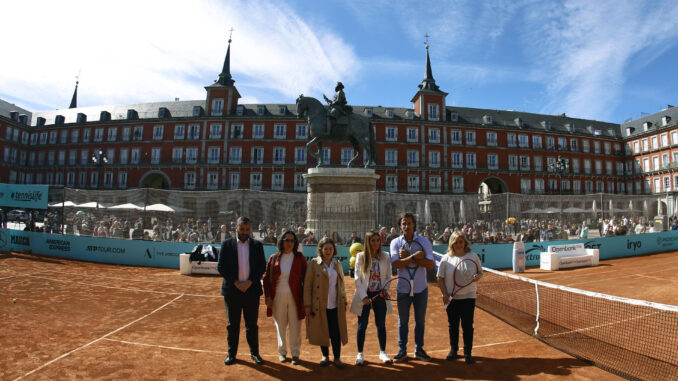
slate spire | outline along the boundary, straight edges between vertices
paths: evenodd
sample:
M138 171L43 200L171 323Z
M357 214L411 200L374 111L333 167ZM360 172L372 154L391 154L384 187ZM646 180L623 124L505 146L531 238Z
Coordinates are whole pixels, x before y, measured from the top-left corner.
M428 43L426 46L426 72L425 77L421 84L418 86L420 90L427 90L440 91L439 86L436 85L433 77L428 49L429 49Z
M74 91L69 108L70 109L77 108L77 95L79 80L76 80L75 90Z
M223 86L233 86L235 81L232 78L230 71L230 49L231 37L228 41L228 46L226 55L222 71L219 76L215 84L219 84Z

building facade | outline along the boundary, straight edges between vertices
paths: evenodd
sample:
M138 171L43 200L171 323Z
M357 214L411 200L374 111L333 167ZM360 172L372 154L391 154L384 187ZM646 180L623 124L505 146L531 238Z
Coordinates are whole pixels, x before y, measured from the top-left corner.
M230 43L222 71L215 83L207 86L205 100L150 103L77 108L76 93L70 109L33 113L0 100L0 183L64 185L71 188L116 190L144 187L183 190L245 189L305 193L306 186L303 174L317 162L307 153L306 144L310 138L307 122L296 113L296 104L239 104L240 95L230 74ZM473 194L483 190L493 193L550 194L578 195L592 192L623 195L664 194L668 197L678 184L678 109L670 107L656 114L619 124L574 118L514 111L457 107L445 104L447 94L436 85L427 51L425 77L411 100L413 108L353 106L353 112L370 117L376 131L378 191L423 194ZM321 153L332 166L346 165L354 153L350 145L328 144ZM556 165L563 160L569 164L565 171Z

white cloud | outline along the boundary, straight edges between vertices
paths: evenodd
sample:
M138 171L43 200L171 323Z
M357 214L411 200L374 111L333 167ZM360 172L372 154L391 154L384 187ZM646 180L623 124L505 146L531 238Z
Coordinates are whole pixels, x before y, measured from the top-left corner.
M0 88L19 102L37 104L47 109L67 107L73 90L75 75L82 69L78 103L83 106L182 99L202 99L205 95L203 87L212 83L221 71L227 45L228 29L235 28L231 50L231 72L241 93L249 94L245 100L260 101L273 101L270 90L275 91L275 102L293 100L300 92L313 93L332 88L337 78L350 78L350 72L361 65L352 49L337 35L304 22L289 7L268 1L144 1L122 0L110 2L77 0L12 2L3 6L3 13L24 16L6 18L0 25L0 34L14 37L9 43L17 54L0 61ZM257 92L257 88L267 88L268 92Z

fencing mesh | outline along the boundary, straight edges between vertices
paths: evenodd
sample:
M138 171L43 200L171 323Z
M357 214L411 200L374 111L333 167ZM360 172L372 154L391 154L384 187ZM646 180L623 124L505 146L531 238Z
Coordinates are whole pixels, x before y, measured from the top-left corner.
M520 330L556 348L611 372L630 379L643 380L678 380L678 307L618 297L585 291L520 277L485 268L486 274L478 285L477 306Z
M516 218L519 223L528 219L534 221L557 220L576 223L611 217L644 217L646 222L659 211L670 212L666 206L674 203L666 197L607 194L559 195L516 194L512 193L490 194L415 194L384 192L326 193L322 202L312 199L311 194L299 192L279 192L244 189L207 191L166 190L147 188L124 190L95 190L60 188L50 190L50 208L48 212L54 231L80 235L83 222L91 230L102 223L110 228L114 221L132 228L138 223L148 230L158 225L164 230L171 226L172 232L163 231L161 240L177 240L177 226L190 235L197 228L203 228L215 235L223 224L229 230L238 216L250 217L255 231L306 226L318 235L336 232L344 241L355 231L360 237L368 230L383 226L388 228L397 227L397 217L402 211L416 214L418 229L430 224L440 233L447 226L481 222L498 230L508 218Z

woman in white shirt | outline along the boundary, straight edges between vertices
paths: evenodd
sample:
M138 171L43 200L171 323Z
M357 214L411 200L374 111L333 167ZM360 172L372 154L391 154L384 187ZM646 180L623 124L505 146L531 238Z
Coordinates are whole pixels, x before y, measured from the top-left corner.
M364 242L366 243L365 251L356 254L355 271L355 283L356 287L351 306L350 311L358 316L357 342L358 352L355 363L357 365L362 365L364 361L363 351L365 335L369 320L370 310L374 310L375 322L377 329L380 350L379 359L386 364L392 362L385 350L386 344L386 333L385 322L386 314L392 312L392 303L381 298L372 301L371 299L376 296L383 287L392 277L390 255L382 250L380 236L372 231L366 233Z
M462 232L456 232L450 237L447 253L441 260L437 271L438 284L442 293L443 304L447 306L446 310L448 318L450 343L451 349L446 359L453 360L457 358L459 330L460 319L463 331L464 355L465 361L468 365L474 362L471 355L473 343L473 324L477 287L476 282L483 274L481 261L477 254L471 251L470 242ZM467 259L472 260L475 266L467 262L461 264L460 270L474 271L474 274L469 274L473 280L469 285L461 289L453 296L451 295L455 288L453 275L458 264Z

